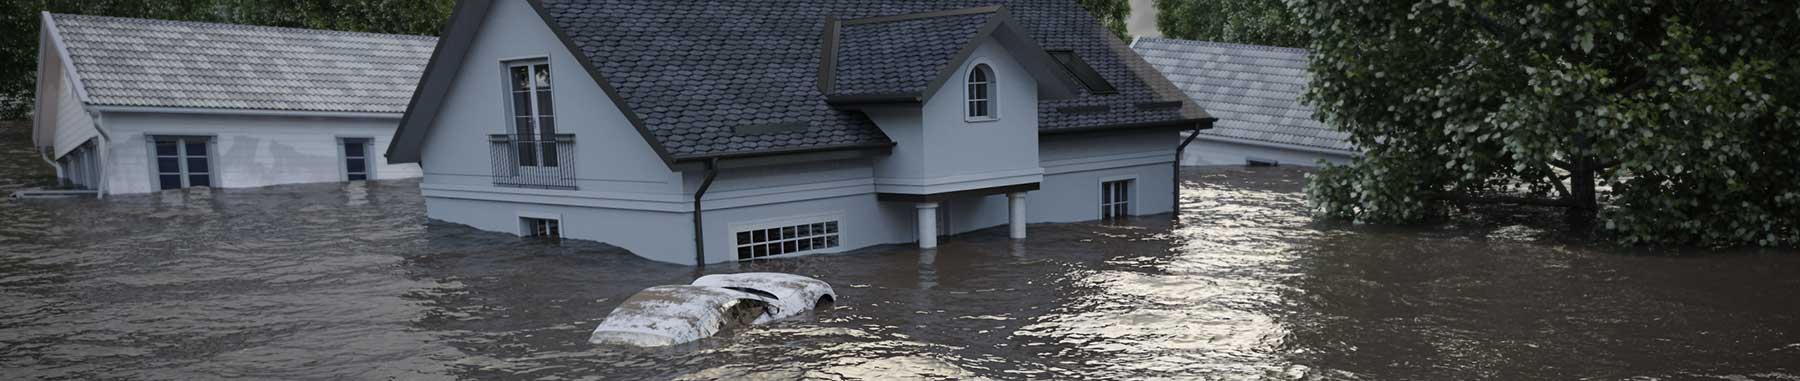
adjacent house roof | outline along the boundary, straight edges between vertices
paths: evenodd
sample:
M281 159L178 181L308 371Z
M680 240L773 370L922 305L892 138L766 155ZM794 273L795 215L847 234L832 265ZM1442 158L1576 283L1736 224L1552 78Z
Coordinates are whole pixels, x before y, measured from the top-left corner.
M1202 136L1224 137L1332 153L1356 154L1361 153L1348 140L1347 133L1328 127L1313 117L1315 109L1300 100L1307 86L1308 51L1300 49L1146 37L1137 39L1131 46L1141 55L1209 112L1219 118L1213 129L1202 132Z
M92 105L105 106L317 112L403 113L437 39L432 37L378 34L59 14L53 14L48 23L73 62L71 68Z
M870 119L855 108L831 104L820 85L822 76L839 79L838 93L910 92L922 83L923 73L936 74L946 62L937 62L943 50L957 48L974 35L971 29L1004 12L1042 49L1073 49L1120 92L1040 101L1039 124L1045 133L1144 127L1199 127L1210 118L1073 0L787 0L781 1L529 0L620 106L666 162L823 149L885 147L893 144ZM404 148L420 141L443 95L431 90L438 67L427 73L414 109L403 123L389 160L404 162L417 160L417 150ZM445 35L444 49L465 49L475 26L491 0L464 1ZM835 35L825 29L836 21L932 12L961 13L902 22L845 25ZM870 52L897 48L918 49L884 62ZM843 61L836 72L823 72L828 54ZM841 38L846 51L831 50L827 38ZM992 12L949 12L999 5ZM455 64L432 62L444 66L446 83ZM460 52L441 53L448 57L461 57Z

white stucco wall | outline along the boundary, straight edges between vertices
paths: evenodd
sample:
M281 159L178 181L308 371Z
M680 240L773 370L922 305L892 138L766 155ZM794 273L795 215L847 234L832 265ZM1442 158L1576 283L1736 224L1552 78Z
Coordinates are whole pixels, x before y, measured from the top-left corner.
M196 114L106 113L101 116L111 137L107 160L108 192L114 194L140 193L157 191L153 175L151 142L145 137L162 135L211 136L214 140L212 163L215 168L215 183L224 188L254 187L283 184L342 181L344 163L338 146L340 138L371 138L371 160L374 179L393 179L417 177L420 173L416 164L389 165L378 153L386 150L398 119L384 118L321 118Z
M422 144L421 159L426 189L436 186L493 188L489 135L512 133L506 62L524 59L547 59L550 64L557 132L575 134L575 166L578 189L603 191L624 198L679 195L681 180L661 159L530 6L524 1L498 1L493 5L464 58L464 63Z
M1330 154L1300 150L1280 148L1236 142L1213 140L1202 137L1197 139L1184 151L1183 165L1194 166L1245 166L1248 160L1268 161L1272 160L1284 166L1296 166L1311 167L1318 166L1317 161L1322 159L1327 162L1340 165L1349 163L1353 156L1348 154Z

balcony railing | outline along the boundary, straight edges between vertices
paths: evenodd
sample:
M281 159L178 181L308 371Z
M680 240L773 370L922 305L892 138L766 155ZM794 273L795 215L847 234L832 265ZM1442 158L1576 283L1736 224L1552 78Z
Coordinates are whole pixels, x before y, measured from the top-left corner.
M541 135L531 134L490 134L491 159L495 186L550 189L576 189L574 134Z

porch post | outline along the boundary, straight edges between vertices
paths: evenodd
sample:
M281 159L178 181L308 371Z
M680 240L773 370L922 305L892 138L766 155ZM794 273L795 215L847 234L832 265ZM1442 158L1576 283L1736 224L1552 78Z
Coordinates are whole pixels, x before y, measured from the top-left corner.
M1025 239L1027 235L1027 224L1026 213L1025 192L1008 193L1010 217L1010 238L1020 240Z
M938 232L937 225L937 210L939 203L916 203L915 205L918 211L918 238L919 248L924 249L934 249L937 245Z

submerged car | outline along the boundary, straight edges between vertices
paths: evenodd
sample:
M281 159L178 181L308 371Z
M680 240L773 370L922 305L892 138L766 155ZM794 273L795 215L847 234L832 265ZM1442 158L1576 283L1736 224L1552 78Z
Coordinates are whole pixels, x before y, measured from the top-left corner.
M737 274L717 274L702 276L694 281L692 285L718 287L756 294L770 300L771 310L763 317L754 323L760 324L793 316L805 311L814 309L823 304L834 302L837 296L829 284L818 279L797 275L781 273L739 273Z
M741 327L765 319L772 301L759 295L725 288L687 285L666 285L652 287L639 292L626 300L598 325L589 338L589 343L655 347L681 344L711 336L729 327Z
M693 284L656 286L641 291L621 303L590 335L589 343L653 347L668 346L690 342L714 335L726 329L764 323L794 316L835 300L836 296L830 285L820 280L797 275L777 273L710 274L695 280Z

